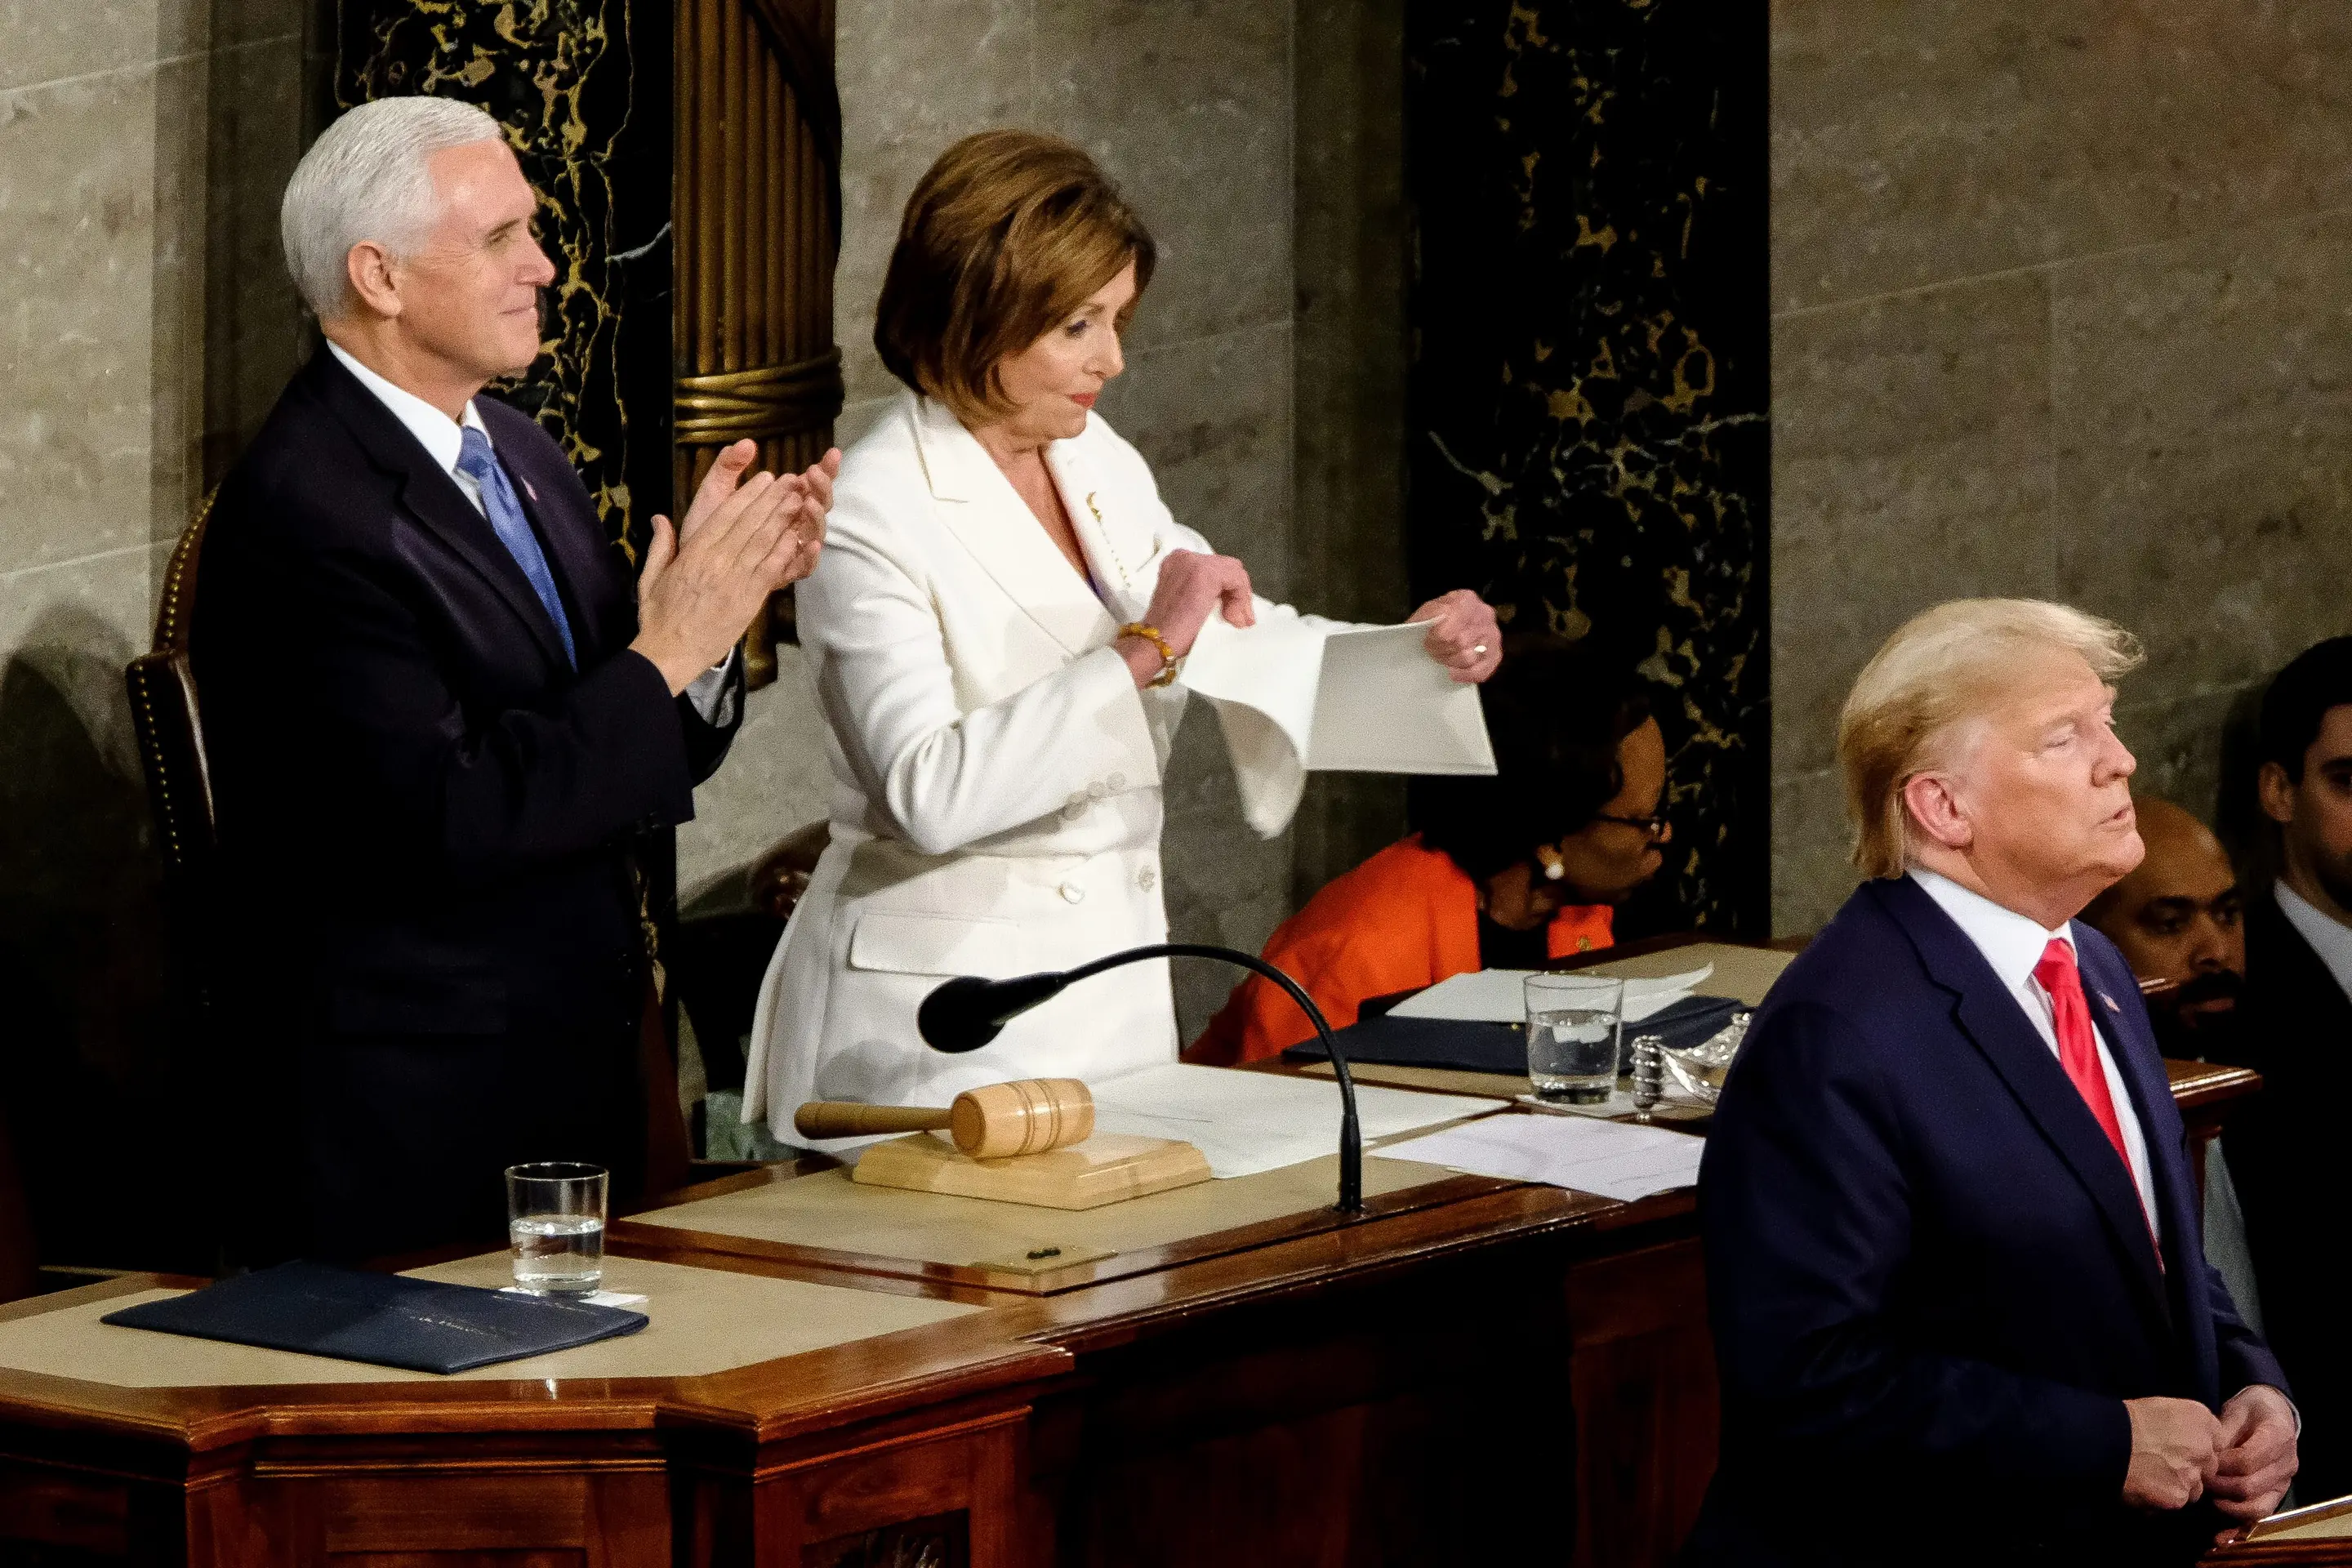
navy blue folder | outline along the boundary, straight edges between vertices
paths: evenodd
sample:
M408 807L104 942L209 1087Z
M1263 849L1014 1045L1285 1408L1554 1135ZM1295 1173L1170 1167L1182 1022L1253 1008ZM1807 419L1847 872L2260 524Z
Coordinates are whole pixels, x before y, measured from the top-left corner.
M648 1322L644 1314L625 1310L296 1261L227 1279L184 1296L140 1304L104 1316L104 1323L445 1374L556 1351L636 1331Z
M1384 1014L1332 1032L1351 1063L1439 1068L1526 1076L1525 1026L1518 1024L1403 1017ZM1638 1023L1624 1026L1624 1038L1656 1034L1670 1048L1685 1049L1702 1043L1727 1026L1741 1004L1730 998L1690 996ZM1323 1060L1326 1055L1318 1039L1286 1049L1286 1060Z

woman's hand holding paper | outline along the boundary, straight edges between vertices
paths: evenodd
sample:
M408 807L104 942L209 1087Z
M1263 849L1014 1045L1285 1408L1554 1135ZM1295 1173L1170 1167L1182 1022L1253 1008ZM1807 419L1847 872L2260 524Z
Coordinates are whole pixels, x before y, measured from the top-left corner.
M1461 588L1424 604L1409 617L1409 623L1430 623L1424 645L1431 657L1447 667L1455 682L1479 684L1490 677L1501 662L1501 636L1495 610L1473 592Z

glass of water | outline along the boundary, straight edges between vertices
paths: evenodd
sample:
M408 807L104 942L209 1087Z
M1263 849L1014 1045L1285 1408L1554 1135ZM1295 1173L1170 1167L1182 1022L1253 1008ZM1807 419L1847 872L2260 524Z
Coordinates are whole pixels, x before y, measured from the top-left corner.
M1617 1084L1624 984L1622 980L1570 973L1531 973L1524 983L1528 1075L1538 1100L1573 1104L1596 1104L1608 1100Z
M593 1294L601 1285L608 1178L605 1169L586 1163L551 1162L520 1164L506 1171L514 1279L520 1288L540 1294L577 1297Z

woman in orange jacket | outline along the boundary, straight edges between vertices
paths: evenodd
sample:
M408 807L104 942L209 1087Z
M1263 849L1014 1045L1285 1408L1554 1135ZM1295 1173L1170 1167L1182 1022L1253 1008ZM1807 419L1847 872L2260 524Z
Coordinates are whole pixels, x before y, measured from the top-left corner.
M1300 982L1336 1029L1356 1022L1362 1003L1482 968L1539 969L1549 961L1611 945L1612 910L1658 870L1672 830L1659 809L1666 784L1666 752L1644 688L1631 672L1608 672L1583 647L1544 638L1510 646L1499 672L1479 689L1497 762L1496 776L1414 779L1410 818L1418 830L1331 882L1273 934L1262 956ZM1255 976L1244 980L1184 1056L1192 1063L1232 1064L1262 1059L1314 1037L1306 1016L1280 989Z

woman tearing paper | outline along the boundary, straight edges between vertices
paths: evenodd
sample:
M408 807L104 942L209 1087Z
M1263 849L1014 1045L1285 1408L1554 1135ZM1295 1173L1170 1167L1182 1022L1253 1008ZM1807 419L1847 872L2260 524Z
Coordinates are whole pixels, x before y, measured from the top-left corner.
M1057 970L1167 936L1160 873L1162 771L1185 701L1176 668L1212 614L1242 626L1287 610L1254 597L1244 567L1172 520L1142 458L1090 410L1102 387L1124 369L1119 341L1155 262L1151 237L1083 151L1049 136L1002 130L968 138L945 153L911 195L877 309L876 346L908 390L844 459L823 563L800 588L798 624L829 734L834 791L830 841L769 968L753 1027L745 1112L784 1130L807 1099L937 1103L974 1084L1034 1076L1095 1079L1175 1059L1178 1042L1166 963L1142 963L1107 974L1013 1021L996 1042L968 1057L936 1056L917 1037L917 1005L946 976ZM1463 682L1483 681L1499 663L1500 637L1492 609L1465 590L1422 606L1429 653ZM1234 765L1245 799L1264 795L1281 766L1236 750Z

